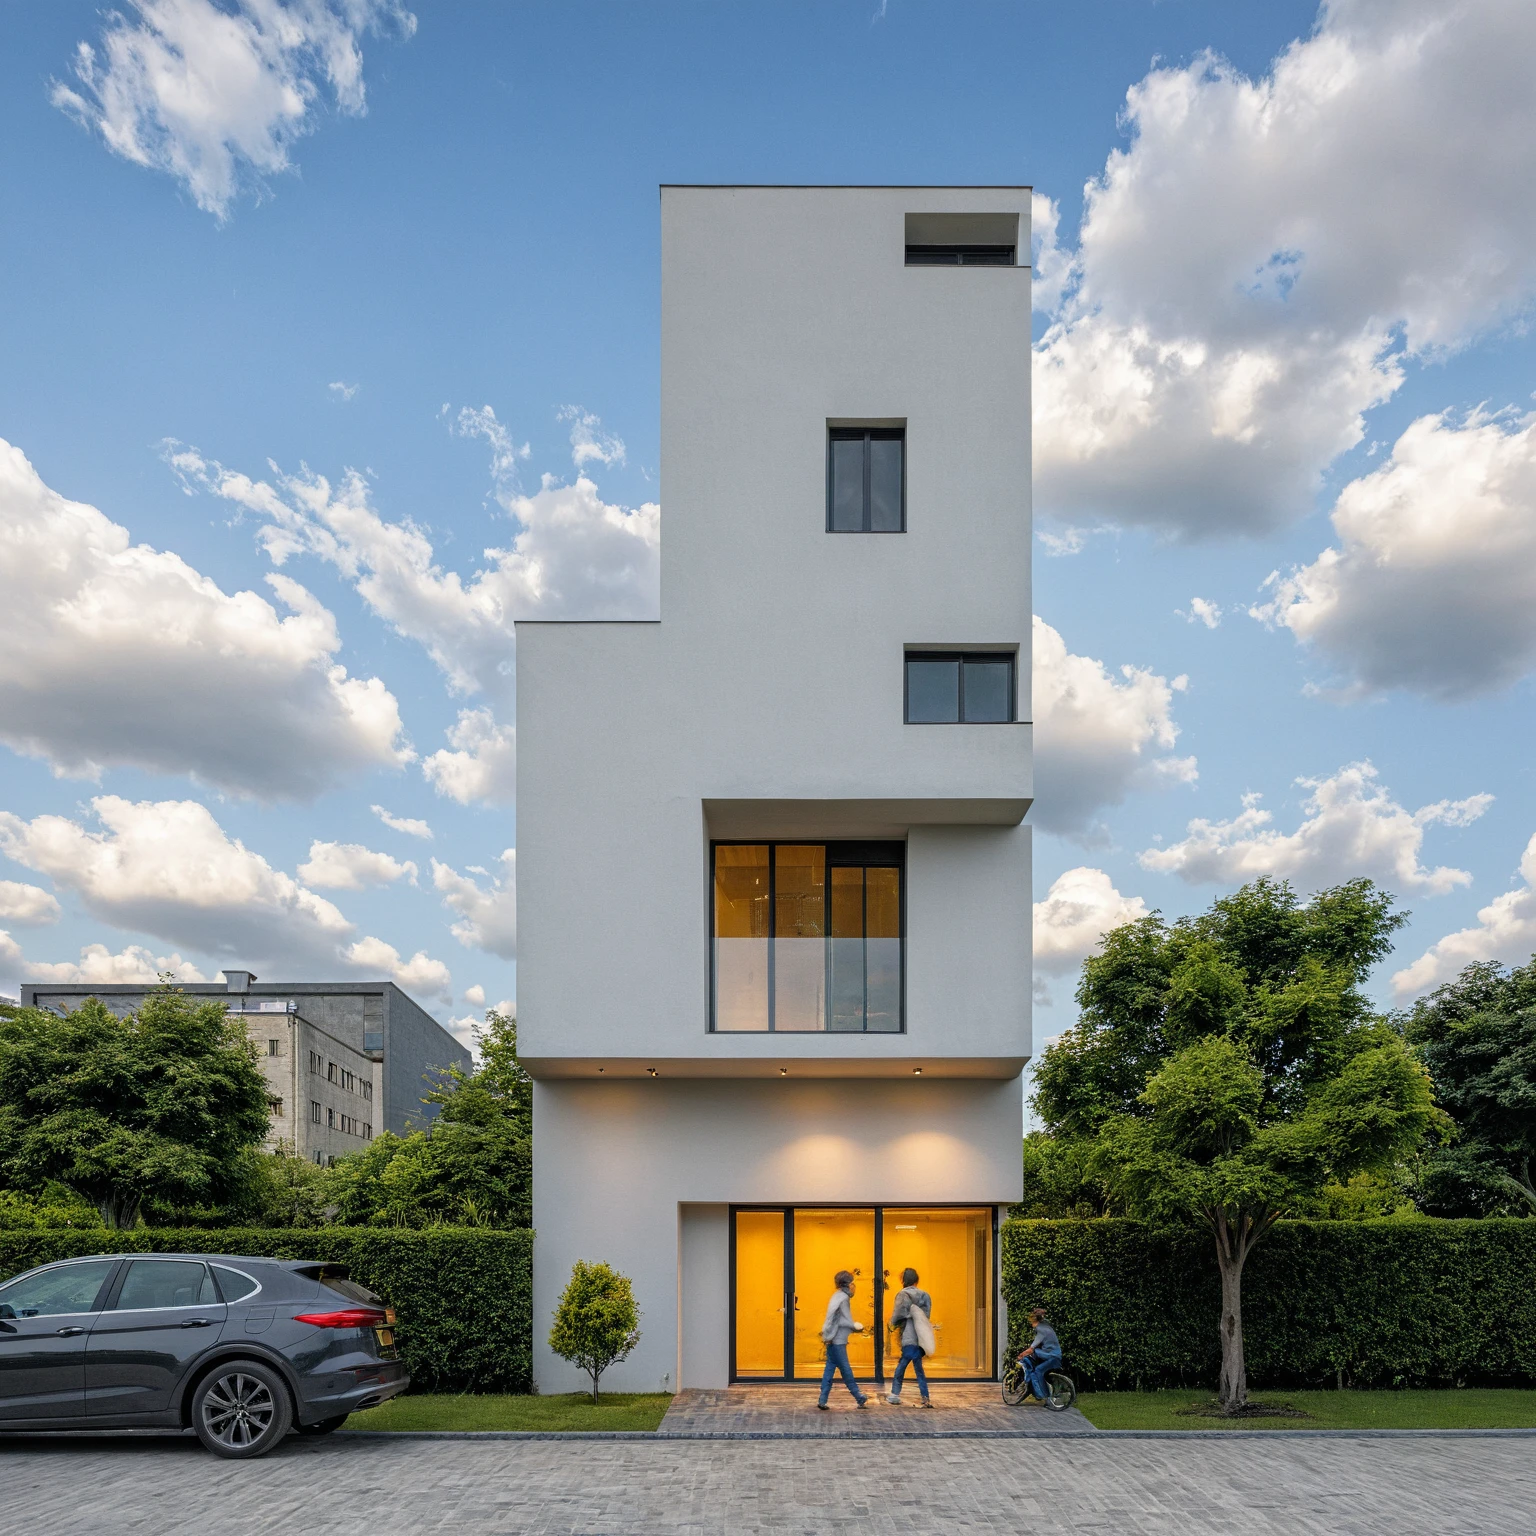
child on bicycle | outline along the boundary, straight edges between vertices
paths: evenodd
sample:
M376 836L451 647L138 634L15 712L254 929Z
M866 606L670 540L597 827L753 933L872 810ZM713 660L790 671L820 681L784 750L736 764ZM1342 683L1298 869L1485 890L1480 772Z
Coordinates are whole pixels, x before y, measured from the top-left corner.
M1018 1357L1019 1363L1025 1365L1031 1389L1039 1401L1046 1401L1045 1379L1048 1372L1060 1368L1064 1362L1059 1337L1049 1322L1045 1309L1038 1307L1028 1313L1029 1321L1035 1332L1030 1344Z

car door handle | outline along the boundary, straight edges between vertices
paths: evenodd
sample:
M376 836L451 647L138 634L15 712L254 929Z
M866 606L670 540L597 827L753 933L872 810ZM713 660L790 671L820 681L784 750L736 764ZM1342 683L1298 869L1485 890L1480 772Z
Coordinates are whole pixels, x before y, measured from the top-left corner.
M183 1329L190 1328L211 1326L212 1319L189 1319L182 1321L180 1325Z
M63 1337L69 1337L82 1335L86 1332L85 1328L78 1326L66 1326L56 1330L57 1335Z

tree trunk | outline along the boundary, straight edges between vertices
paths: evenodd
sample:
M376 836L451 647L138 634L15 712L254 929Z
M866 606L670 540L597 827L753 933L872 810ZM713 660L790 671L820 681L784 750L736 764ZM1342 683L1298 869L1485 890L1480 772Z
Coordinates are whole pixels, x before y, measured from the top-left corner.
M115 1192L102 1197L97 1206L105 1226L112 1230L129 1230L136 1226L142 1202L140 1196L119 1192Z
M1241 1305L1241 1279L1246 1247L1223 1221L1217 1228L1217 1256L1221 1279L1220 1333L1222 1356L1218 1397L1225 1413L1239 1413L1247 1404L1246 1376Z
M593 1383L592 1392L592 1398L594 1406L597 1406L599 1401L598 1390L599 1386L600 1370L593 1370L591 1374Z

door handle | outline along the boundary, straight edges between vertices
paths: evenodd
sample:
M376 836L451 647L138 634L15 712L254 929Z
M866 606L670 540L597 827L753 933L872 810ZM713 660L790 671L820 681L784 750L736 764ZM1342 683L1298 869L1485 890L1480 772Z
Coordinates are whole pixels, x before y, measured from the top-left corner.
M188 1319L182 1321L180 1325L183 1329L190 1328L211 1326L211 1319Z
M63 1337L69 1337L81 1335L86 1332L85 1328L78 1326L66 1326L56 1330L57 1335Z

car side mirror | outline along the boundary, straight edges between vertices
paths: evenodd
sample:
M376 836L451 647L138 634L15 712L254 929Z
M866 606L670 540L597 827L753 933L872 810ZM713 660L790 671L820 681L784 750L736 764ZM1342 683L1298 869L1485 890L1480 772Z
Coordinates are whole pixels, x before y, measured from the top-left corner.
M17 1315L14 1309L10 1304L0 1303L0 1320L11 1320L15 1319Z

